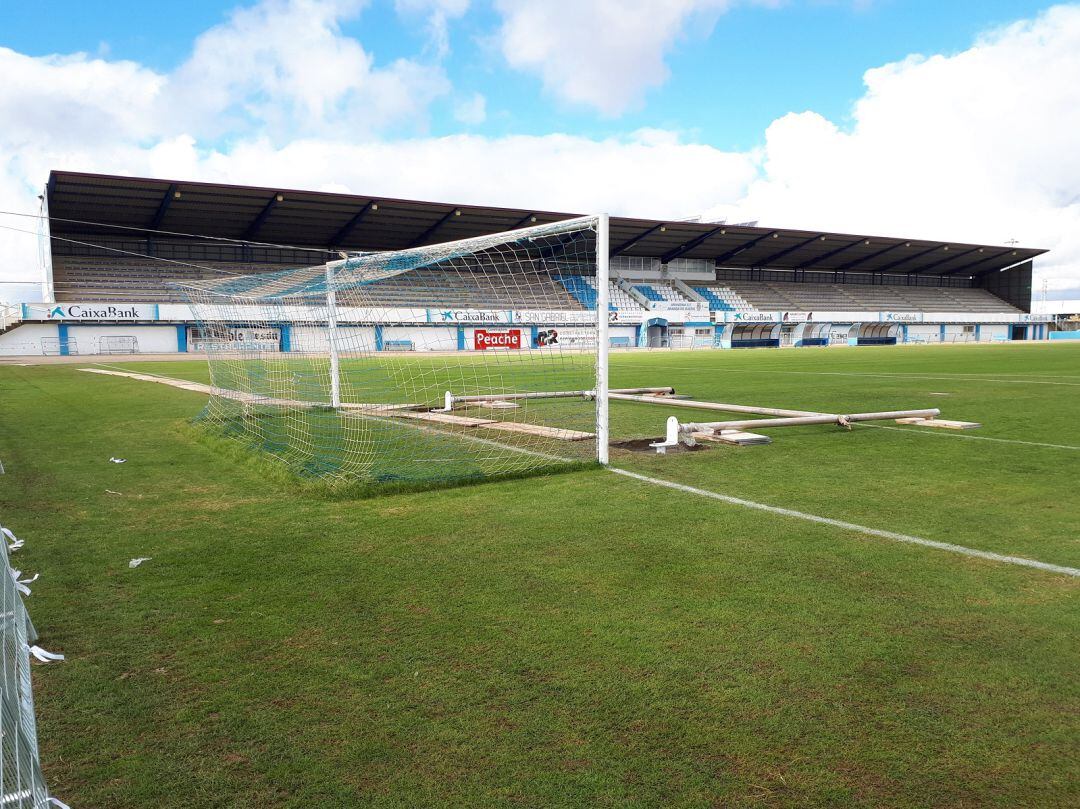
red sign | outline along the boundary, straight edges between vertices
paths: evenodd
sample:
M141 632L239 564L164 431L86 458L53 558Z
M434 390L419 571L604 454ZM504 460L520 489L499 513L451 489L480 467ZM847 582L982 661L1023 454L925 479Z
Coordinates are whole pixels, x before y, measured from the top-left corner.
M505 331L491 331L483 329L474 329L474 350L501 349L522 349L521 331L516 329Z

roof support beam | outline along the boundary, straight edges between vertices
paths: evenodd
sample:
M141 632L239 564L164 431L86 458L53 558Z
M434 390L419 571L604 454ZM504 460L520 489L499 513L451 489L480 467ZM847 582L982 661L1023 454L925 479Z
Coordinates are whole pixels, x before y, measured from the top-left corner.
M825 238L827 234L819 234L780 251L757 263L762 267L767 267L772 263L817 241Z
M271 213L279 202L283 201L284 197L281 192L276 192L266 204L241 237L244 241L254 239Z
M353 217L333 235L329 241L329 247L338 247L350 236L352 232L372 210L377 210L377 202L374 200L369 200Z
M718 233L722 232L727 227L723 225L715 228L693 239L681 246L661 256L660 261L663 264L667 264L672 260L679 257L701 245L707 240Z
M971 271L975 276L974 268L991 261L999 261L1011 258L1014 251L1007 249L995 254L966 265L941 273L941 275L951 275L963 272ZM1027 259L1016 256L1014 263L1020 263ZM998 268L991 268L980 272L986 273L998 271ZM1006 267L1012 265L1007 263Z
M515 230L535 223L536 219L536 215L535 212L530 212L509 228L507 230Z
M901 265L910 261L943 249L949 245L944 244L938 244L938 245L890 263L882 267L877 268L874 272L884 273L893 268Z
M955 253L935 262L916 269L911 271L917 273L921 273L929 271L941 265L954 261L982 249L977 247L959 253Z
M174 183L169 185L148 228L148 235L153 235L153 232L159 229L173 201L179 193L178 185Z
M654 226L644 231L640 234L624 242L613 249L609 253L609 257L614 257L629 249L639 242L655 232L665 229L666 225L662 223Z
M845 244L835 249L821 255L801 265L800 269L804 270L815 266L828 260L833 257L841 254L848 250L863 244L865 240L861 239L855 242Z
M860 265L884 255L905 245L910 246L910 242L899 242L899 243L891 245L870 255L851 261L836 268L836 270L842 272L854 269Z
M742 252L753 247L765 239L779 235L779 231L772 231L772 232L764 234L745 243L715 258L715 262L717 265L732 258Z
M1013 262L1002 267L993 267L971 273L973 278L981 278L987 275L997 272L1002 272L1016 267L1033 260L1032 256L1021 257L1016 256ZM974 265L969 265L966 269L970 270ZM978 264L985 263L986 260L978 262ZM1003 258L1004 256L999 255L995 258Z
M409 244L410 248L417 247L427 243L429 239L433 236L450 220L461 213L459 208L454 208L447 212Z

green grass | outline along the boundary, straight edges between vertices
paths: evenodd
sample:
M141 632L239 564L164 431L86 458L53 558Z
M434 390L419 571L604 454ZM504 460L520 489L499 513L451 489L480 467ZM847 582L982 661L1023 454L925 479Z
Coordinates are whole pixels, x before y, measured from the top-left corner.
M164 386L79 373L70 366L0 368L0 519L28 542L14 559L25 570L43 573L28 604L44 646L68 654L68 662L33 669L43 764L52 790L78 807L327 806L1070 806L1080 802L1077 580L891 542L652 487L598 470L364 499L315 497L296 481L206 437L189 425L204 397ZM714 449L668 457L612 452L618 466L720 492L874 527L1077 567L1078 451L872 428L773 429L771 446ZM700 399L833 411L939 406L947 417L983 422L977 436L1079 447L1080 346L1026 346L613 354L613 386L671 385ZM615 403L612 416L615 438L659 436L667 411L661 407ZM200 380L206 368L195 363L130 363L138 370ZM126 566L134 556L154 557L136 570Z

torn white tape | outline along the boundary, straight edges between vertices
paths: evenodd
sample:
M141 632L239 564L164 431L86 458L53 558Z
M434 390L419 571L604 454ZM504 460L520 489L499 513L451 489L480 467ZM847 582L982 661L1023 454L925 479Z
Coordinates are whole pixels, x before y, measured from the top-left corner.
M59 809L71 809L70 806L65 803L54 797L50 796L48 799L49 803L54 806L59 807Z
M47 651L38 646L34 645L29 647L30 653L38 660L43 663L47 663L57 661L64 661L66 657L62 654L56 654Z
M30 588L23 582L18 579L21 571L9 568L9 572L15 585L16 589L24 595L29 596L31 592Z
M125 463L127 459L112 457L110 457L109 461L113 463L120 464Z
M24 541L17 538L10 529L0 526L0 533L9 540L8 548L12 551L17 550L24 545Z
M129 568L135 568L145 561L149 561L153 558L149 557L141 557L129 560Z

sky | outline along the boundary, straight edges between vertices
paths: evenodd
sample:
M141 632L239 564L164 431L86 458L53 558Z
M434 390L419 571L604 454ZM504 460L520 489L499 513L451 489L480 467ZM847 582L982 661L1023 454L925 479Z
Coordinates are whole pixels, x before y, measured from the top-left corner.
M1080 298L1080 4L992 0L281 0L170 3L0 1L0 210L33 212L50 168L351 192L360 194L667 218L758 220L762 225L1042 247L1052 251L1036 263L1035 298ZM31 235L0 228L0 300L31 299L40 273L39 242ZM0 213L0 225L33 230L32 224Z

